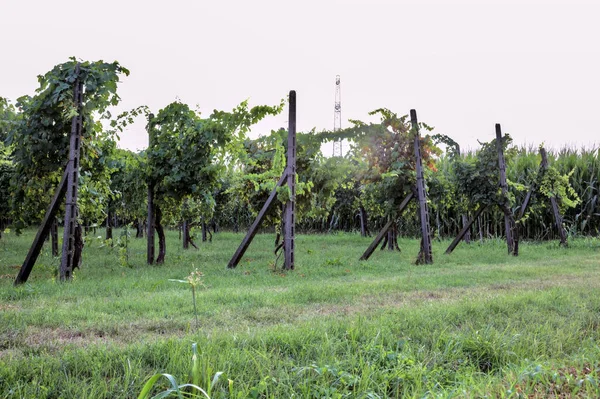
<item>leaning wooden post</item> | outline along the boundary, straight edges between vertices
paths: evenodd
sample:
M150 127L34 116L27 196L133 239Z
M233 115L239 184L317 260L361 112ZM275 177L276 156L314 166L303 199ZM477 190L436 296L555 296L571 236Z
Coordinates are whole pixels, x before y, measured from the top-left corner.
M503 201L500 205L504 214L505 222L505 229L508 251L509 254L518 255L514 234L516 233L514 219L508 205L508 188L506 174L506 166L503 149L503 138L500 124L495 124L496 136L496 144L498 153L498 157L500 176L500 181L502 200Z
M486 206L480 204L478 210L472 218L466 222L463 221L463 227L459 233L447 249L445 253L448 254L452 253L452 252L463 238L469 231L472 225L480 216L486 208Z
M377 235L373 241L367 249L360 258L359 260L368 260L369 258L392 226L394 222L394 219L390 219ZM398 216L402 213L409 203L414 197L412 190L404 199L400 205L398 212Z
M461 218L463 229L467 224L472 225L473 222L469 220L468 216L467 214L463 214L462 213ZM467 229L464 235L464 241L468 244L469 244L471 240L471 236L470 229ZM460 147L457 143L457 152L456 156L460 158L461 153L460 148Z
M289 97L289 120L288 143L288 163L282 175L270 194L247 233L232 257L228 264L227 268L235 268L248 248L257 232L269 209L275 200L277 195L277 189L287 183L290 190L290 201L287 202L284 211L284 248L285 258L284 269L294 269L294 249L295 217L294 213L295 199L296 131L296 93L292 90ZM293 180L292 186L289 184L288 180Z
M295 201L296 191L295 187L296 179L296 92L292 90L289 94L288 143L287 154L287 166L286 170L288 187L290 196L285 205L284 218L284 264L283 268L287 270L294 270L294 264L295 227Z
M155 226L154 203L154 192L155 184L152 176L149 176L147 183L147 214L148 212L147 221L147 264L153 264L155 257ZM149 113L147 129L149 137L149 143L147 159L148 159L148 170L150 174L152 170L151 161L151 156L150 156L154 142L153 121L154 115Z
M77 77L74 86L74 101L77 107L78 115L73 117L70 136L69 158L67 166L67 180L66 203L64 222L64 230L60 270L59 276L61 281L70 280L72 277L73 266L78 267L73 262L77 248L75 235L77 226L77 204L81 139L83 118L82 114L83 92L83 81L79 78L80 68L78 63L75 73Z
M60 202L64 197L67 187L67 180L68 170L66 169L58 186L39 229L19 272L14 282L15 286L26 282L43 246L43 244L51 229L57 213L60 207Z
M414 136L414 146L416 166L417 190L419 205L421 226L422 242L421 251L418 258L417 263L422 263L429 264L433 263L432 250L429 229L429 217L427 203L426 193L423 175L419 130L416 112L413 108L410 113L412 128Z
M564 246L568 246L567 241L567 237L566 232L563 225L563 219L560 213L557 201L555 196L551 196L550 201L553 213L556 226L557 227L560 239L560 245ZM542 160L541 165L545 174L548 168L548 162L546 150L542 147L540 147L540 152Z

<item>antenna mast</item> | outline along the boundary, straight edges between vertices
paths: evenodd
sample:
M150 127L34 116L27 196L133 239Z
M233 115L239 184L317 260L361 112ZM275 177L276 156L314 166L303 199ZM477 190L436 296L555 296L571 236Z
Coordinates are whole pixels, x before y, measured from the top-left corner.
M334 118L334 132L341 130L341 86L340 75L336 75L335 88ZM340 139L333 142L333 156L343 156L342 145L342 140Z

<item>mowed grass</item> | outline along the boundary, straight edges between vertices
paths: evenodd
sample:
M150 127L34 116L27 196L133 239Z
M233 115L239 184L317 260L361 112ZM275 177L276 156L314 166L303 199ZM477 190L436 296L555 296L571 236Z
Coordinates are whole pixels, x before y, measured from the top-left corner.
M168 232L167 262L163 265L145 265L145 240L130 240L130 267L122 266L117 249L101 245L101 240L90 237L84 252L84 264L70 283L56 283L58 260L51 258L47 244L27 284L17 288L11 286L36 232L27 230L22 236L6 235L0 240L0 398L136 398L148 378L159 371L172 374L180 384L191 382L192 343L197 342L200 384L215 398L368 398L440 397L447 398L507 397L600 397L600 240L578 239L566 250L553 243L520 243L520 257L510 257L502 240L460 245L451 256L442 254L449 242L434 242L434 265L414 266L419 240L401 239L402 253L377 250L368 262L357 261L371 239L352 234L297 236L295 272L273 271L273 234L259 234L236 270L225 268L243 235L228 233L216 234L212 243L199 243L200 250L182 250L176 232ZM168 281L185 278L196 267L204 273L205 286L197 292L199 327L195 326L191 292L188 285ZM210 386L214 374L223 371L217 383ZM158 384L156 392L169 386Z

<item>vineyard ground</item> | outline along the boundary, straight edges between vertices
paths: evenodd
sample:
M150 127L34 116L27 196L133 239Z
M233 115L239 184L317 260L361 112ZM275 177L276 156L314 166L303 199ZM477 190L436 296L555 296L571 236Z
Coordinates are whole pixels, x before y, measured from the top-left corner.
M182 250L175 231L168 232L166 265L145 266L145 240L130 239L128 267L117 249L104 245L100 238L90 238L84 251L84 264L69 284L55 282L58 259L51 258L47 244L27 284L17 288L11 285L36 232L30 229L18 237L12 232L0 238L0 398L136 398L146 380L156 372L171 373L179 383L191 382L192 342L199 343L200 384L206 389L216 372L224 372L212 388L211 397L259 398L512 397L600 397L600 239L577 239L565 250L553 242L520 244L520 257L508 257L504 243L498 240L461 244L451 256L443 255L449 241L433 242L435 265L414 266L419 241L401 238L402 253L377 250L368 262L357 261L371 239L352 234L297 236L295 272L273 272L273 235L259 234L236 270L226 270L226 265L243 235L230 233L217 233L212 243L199 243L200 250ZM190 286L168 280L185 278L195 267L204 273L204 287L197 292L199 327L195 325Z

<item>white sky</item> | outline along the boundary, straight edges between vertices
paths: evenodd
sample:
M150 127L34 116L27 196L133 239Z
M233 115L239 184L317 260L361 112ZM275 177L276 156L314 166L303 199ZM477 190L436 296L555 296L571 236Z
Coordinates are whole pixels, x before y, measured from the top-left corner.
M132 71L120 87L122 110L145 104L156 111L177 98L208 113L216 108L228 110L248 97L252 104L276 104L292 88L298 92L298 131L332 129L335 74L342 78L342 127L348 118L368 120L367 111L384 106L402 115L415 107L420 120L436 127L436 131L450 135L465 148L477 148L477 140L487 141L494 137L494 124L499 122L517 143L539 144L543 141L551 148L566 144L587 145L600 141L597 117L600 109L600 1L489 0L473 1L296 0L174 0L168 1L0 0L0 95L13 100L24 94L32 94L37 85L36 76L73 56L87 60L118 61ZM142 122L122 136L121 147L134 149L148 146ZM286 125L286 112L259 125L253 135Z

